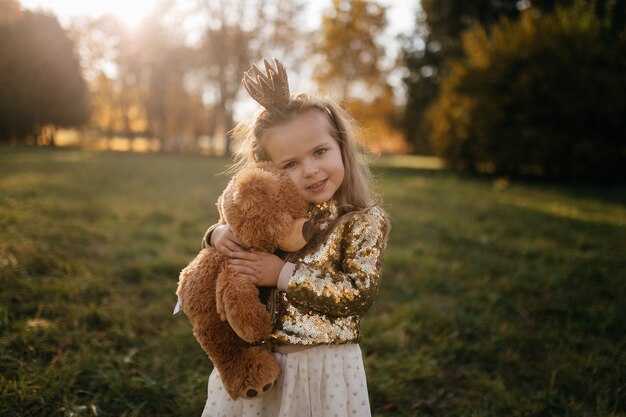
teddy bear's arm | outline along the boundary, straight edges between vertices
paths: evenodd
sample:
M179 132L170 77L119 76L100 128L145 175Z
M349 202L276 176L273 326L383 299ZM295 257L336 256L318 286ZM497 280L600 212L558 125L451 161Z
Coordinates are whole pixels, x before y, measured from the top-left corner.
M345 222L343 227L336 229L337 234L329 237L330 241L326 242L321 250L336 252L318 256L306 256L298 262L292 275L287 284L287 297L294 302L323 313L336 316L346 316L364 313L371 305L377 293L382 273L383 253L386 244L388 225L388 219L382 210L374 208L360 214ZM343 239L345 245L341 255L337 255L339 245L335 244Z

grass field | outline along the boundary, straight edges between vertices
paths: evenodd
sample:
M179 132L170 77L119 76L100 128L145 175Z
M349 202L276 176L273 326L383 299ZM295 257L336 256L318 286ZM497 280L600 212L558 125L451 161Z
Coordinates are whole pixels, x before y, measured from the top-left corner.
M374 416L626 416L626 187L570 186L463 177L432 166L412 165L411 158L377 160L374 170L393 224L381 292L372 310L364 317L362 344L367 370ZM153 154L100 153L70 150L0 148L0 416L200 416L210 364L192 336L189 323L183 315L171 316L179 270L197 253L204 228L216 221L215 200L229 178L221 173L227 161L200 157Z

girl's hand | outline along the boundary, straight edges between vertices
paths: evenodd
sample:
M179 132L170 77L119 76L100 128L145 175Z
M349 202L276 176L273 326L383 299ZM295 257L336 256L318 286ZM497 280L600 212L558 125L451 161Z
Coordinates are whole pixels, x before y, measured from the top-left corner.
M258 286L266 286L275 287L277 283L280 273L285 263L281 258L271 253L254 251L250 252L237 251L230 254L229 267L236 275L250 280Z
M224 224L218 226L212 231L210 239L210 245L217 250L225 255L230 256L231 253L244 251L242 244L238 238L233 234L228 225Z

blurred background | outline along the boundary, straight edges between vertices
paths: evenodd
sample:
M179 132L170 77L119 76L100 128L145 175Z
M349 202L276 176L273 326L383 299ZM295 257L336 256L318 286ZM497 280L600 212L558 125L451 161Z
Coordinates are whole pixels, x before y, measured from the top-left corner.
M373 307L362 319L362 344L373 416L626 416L626 0L350 0L172 0L156 1L0 0L0 416L200 416L212 365L195 340L185 315L172 316L179 273L197 253L205 229L218 220L214 204L227 182L233 144L229 132L259 108L239 86L243 72L264 56L281 58L287 68L292 91L318 90L343 102L360 124L381 202L393 221L381 289Z
M342 101L363 127L365 139L372 151L385 154L409 153L442 157L453 169L501 174L572 179L614 179L624 175L626 41L624 35L626 8L624 1L437 1L277 1L166 0L153 2L81 2L69 0L1 0L0 7L1 52L0 138L2 142L122 150L191 152L218 156L231 153L230 131L237 122L247 120L256 107L239 86L243 71L263 57L280 57L289 70L293 91L317 89Z

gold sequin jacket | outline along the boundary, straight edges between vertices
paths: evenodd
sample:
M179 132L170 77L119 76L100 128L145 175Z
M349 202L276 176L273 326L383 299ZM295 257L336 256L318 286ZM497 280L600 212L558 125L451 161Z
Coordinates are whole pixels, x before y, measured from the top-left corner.
M359 342L360 336L360 318L371 305L379 289L383 265L383 253L387 243L389 223L386 213L377 206L339 216L336 204L332 201L315 206L310 215L319 225L320 230L304 248L289 255L286 260L296 265L284 292L274 288L269 304L273 319L273 331L268 341L270 345L277 346L293 344L300 345L339 344Z

